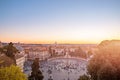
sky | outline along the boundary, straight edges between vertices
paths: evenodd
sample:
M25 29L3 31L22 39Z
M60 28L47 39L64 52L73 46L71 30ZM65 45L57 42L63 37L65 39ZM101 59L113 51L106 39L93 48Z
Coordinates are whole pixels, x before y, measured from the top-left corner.
M93 44L99 43L103 40L120 39L120 0L0 0L0 41L5 42L12 42L33 43L52 43L56 42L61 43L86 44L90 43Z

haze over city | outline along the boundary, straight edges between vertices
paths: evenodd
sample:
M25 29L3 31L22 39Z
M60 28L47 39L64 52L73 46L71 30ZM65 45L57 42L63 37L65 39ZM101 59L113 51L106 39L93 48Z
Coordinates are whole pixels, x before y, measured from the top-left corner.
M103 40L110 39L120 39L120 1L118 0L34 0L0 0L0 41L7 42L12 42L33 43L53 43L56 41L59 43L74 43L82 44L91 43L95 43L93 44L99 43Z
M0 80L120 80L120 0L0 0Z

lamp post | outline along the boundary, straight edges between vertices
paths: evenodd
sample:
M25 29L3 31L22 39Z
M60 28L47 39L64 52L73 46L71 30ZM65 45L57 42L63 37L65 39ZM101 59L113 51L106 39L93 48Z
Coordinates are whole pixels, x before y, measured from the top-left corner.
M68 69L68 79L66 80L70 80L69 77L69 67Z

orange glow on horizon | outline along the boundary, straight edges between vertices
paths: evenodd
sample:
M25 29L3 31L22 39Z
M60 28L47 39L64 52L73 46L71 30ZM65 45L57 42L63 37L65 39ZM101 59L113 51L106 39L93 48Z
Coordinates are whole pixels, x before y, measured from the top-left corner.
M103 40L99 41L90 41L88 40L89 41L85 40L87 41L83 40L74 41L70 40L72 41L68 40L42 40L44 41L40 40L39 41L29 40L23 40L25 41L21 40L11 40L7 41L9 40L5 40L1 42L9 42L7 43L12 42L18 43L17 42L28 44L54 44L56 42L59 44L98 44Z
M61 36L61 34L53 35L55 34L44 35L46 34L42 35L33 35L35 34L31 35L21 35L15 36L18 34L15 34L11 36L1 36L0 39L1 39L0 41L3 42L13 42L18 43L16 42L25 43L30 44L28 43L37 44L54 44L56 42L59 44L98 44L102 41L105 40L120 39L119 35L115 36L113 36L114 34L113 35L109 35L108 32L103 31L105 32L100 31L100 32L92 30L92 31L87 30L85 31L80 31L82 32L76 31L71 32L73 31L71 31L67 33L63 33Z

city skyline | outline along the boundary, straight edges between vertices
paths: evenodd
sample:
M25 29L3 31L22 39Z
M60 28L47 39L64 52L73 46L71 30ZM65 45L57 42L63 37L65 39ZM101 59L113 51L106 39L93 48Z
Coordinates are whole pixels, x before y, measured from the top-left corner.
M95 44L99 43L103 40L105 40L120 39L120 8L120 1L118 0L0 0L0 12L1 10L0 17L0 41L5 42L12 42L33 43L54 43L55 41L59 43L86 44L89 43Z

